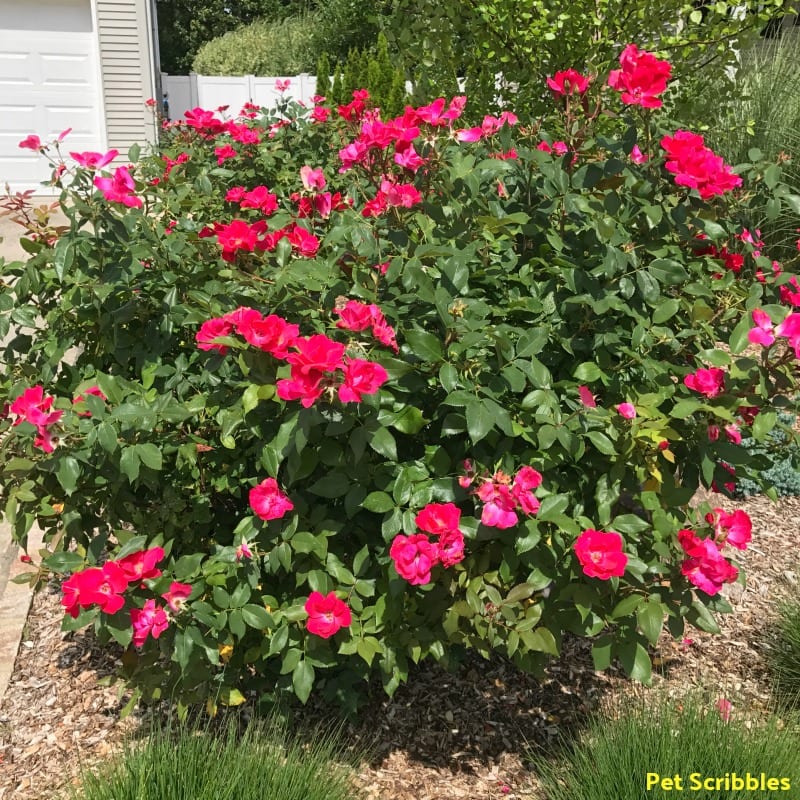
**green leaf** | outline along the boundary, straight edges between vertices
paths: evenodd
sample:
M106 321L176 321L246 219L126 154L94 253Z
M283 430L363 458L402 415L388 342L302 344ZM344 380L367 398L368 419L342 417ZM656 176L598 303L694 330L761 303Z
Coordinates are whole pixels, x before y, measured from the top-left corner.
M77 460L72 455L60 458L56 476L61 486L68 495L71 495L76 488L78 479L81 474L81 469Z
M573 376L576 380L590 382L598 380L604 375L597 364L593 362L583 362L576 367L573 373Z
M109 615L103 614L101 618L104 622L104 627L115 641L123 647L127 647L132 641L133 633L129 615L125 613L118 613L113 615Z
M549 330L542 327L526 329L517 341L516 348L516 357L521 359L536 355L541 351L547 343L549 338Z
M620 662L628 675L635 680L645 683L649 683L651 676L651 661L646 649L639 642L626 642L618 647L618 654Z
M384 492L380 491L374 491L367 495L362 504L365 509L377 513L384 513L389 511L394 508L395 504L391 496Z
M142 463L146 466L156 471L161 471L162 467L162 455L161 451L155 444L149 443L135 445L136 454Z
M633 594L619 601L611 613L610 618L614 620L631 615L645 600L644 596L640 594Z
M246 702L246 698L238 689L231 687L222 687L219 692L218 696L218 700L220 704L231 707L241 705Z
M357 654L370 666L371 666L375 656L383 653L383 648L379 640L373 636L368 636L358 640L356 647Z
M475 444L484 438L494 426L494 419L491 413L485 405L480 400L473 400L466 406L466 415L467 429L471 440Z
M1 470L6 473L18 471L21 472L30 472L35 466L35 462L27 458L13 457L5 462Z
M327 498L335 498L343 496L349 491L351 484L350 480L344 472L334 472L315 482L308 490L315 495Z
M707 607L698 601L694 601L686 616L687 620L696 627L707 632L716 634L720 633L720 629L715 619Z
M637 618L638 624L643 633L651 644L655 645L659 638L662 629L664 617L664 613L660 602L656 601L650 601L640 606L637 610Z
M389 422L389 425L402 433L412 435L417 433L424 427L427 422L419 408L409 405L396 413ZM442 370L447 365L443 365Z
M75 252L74 243L69 237L63 236L58 241L55 248L53 264L55 273L59 282L63 282L64 275L71 267L74 261Z
M180 666L183 671L188 665L194 645L193 641L190 637L187 632L178 629L175 634L173 649L173 660Z
M137 452L134 446L127 446L122 451L120 459L120 470L128 479L130 483L134 483L138 479L140 468L140 460Z
M239 639L243 638L246 633L246 628L242 613L240 609L234 609L228 616L227 626L231 633Z
M777 422L777 413L773 412L762 411L756 416L752 426L752 437L757 441L764 441L769 433L773 430Z
M616 455L616 449L612 441L604 433L597 431L591 431L587 433L587 437L600 453L607 455Z
M561 514L567 509L569 502L569 496L565 494L559 495L551 495L546 497L542 500L540 508L537 514L538 521L552 521L553 518Z
M443 388L449 393L454 391L458 386L458 373L456 367L449 363L445 363L440 367L439 374L439 380Z
M653 313L652 318L654 324L660 324L666 321L676 314L680 308L680 301L676 299L670 299L660 303Z
M44 562L48 568L57 573L74 572L84 567L84 558L73 552L57 552L47 556L44 560Z
M416 330L410 330L405 335L405 341L412 353L424 361L435 362L441 361L443 357L442 343L438 337L426 331Z
M303 659L297 663L292 673L292 682L295 693L301 703L305 704L309 697L314 682L315 674L315 670L311 663Z
M610 528L621 533L629 533L633 534L648 530L652 527L649 522L634 514L623 514L613 519L610 524Z
M749 340L748 336L749 332L754 326L749 314L745 314L732 331L729 340L729 345L733 354L738 354L744 351L749 345Z
M683 265L676 261L668 259L656 259L648 265L648 270L653 277L662 284L675 285L685 282L689 279L689 275Z
M592 657L595 670L601 671L606 669L610 666L612 659L612 639L607 636L597 638L592 645Z
M102 448L109 453L114 453L118 446L118 438L117 433L113 426L106 422L102 422L97 428L97 439Z
M227 609L230 605L230 596L226 590L221 586L215 586L213 590L213 599L216 606L221 609Z
M558 646L552 633L546 628L541 627L533 631L526 631L520 632L520 637L526 648L533 651L542 652L555 656L558 656Z
M535 591L534 587L528 583L522 583L515 586L510 590L504 602L509 603L517 603L530 597Z
M397 452L396 441L387 428L379 427L372 435L369 441L370 447L378 453L391 461L397 461Z

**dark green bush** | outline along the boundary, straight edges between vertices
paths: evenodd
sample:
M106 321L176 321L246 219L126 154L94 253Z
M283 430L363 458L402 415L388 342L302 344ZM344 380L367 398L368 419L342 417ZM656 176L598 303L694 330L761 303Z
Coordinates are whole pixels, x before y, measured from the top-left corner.
M310 14L277 21L261 20L227 33L203 45L199 50L193 64L193 71L205 75L251 75L272 76L292 75L313 71L315 64L315 53L313 45L313 34L316 18Z

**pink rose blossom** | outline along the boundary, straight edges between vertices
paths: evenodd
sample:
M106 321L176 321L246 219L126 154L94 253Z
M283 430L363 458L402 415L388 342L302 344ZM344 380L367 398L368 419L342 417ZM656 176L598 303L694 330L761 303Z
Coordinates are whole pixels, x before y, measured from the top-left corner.
M623 551L624 543L621 535L616 532L603 532L592 529L587 529L582 532L575 541L574 550L586 576L606 580L624 575L628 557Z
M554 94L565 96L570 96L576 94L583 95L587 92L590 82L590 78L581 74L574 69L569 69L556 72L554 76L547 78L546 82L548 86Z
M22 149L28 149L36 151L44 149L44 147L39 137L35 134L31 134L19 142L18 147Z
M587 386L581 385L578 390L580 401L585 407L592 408L596 408L597 404L594 396Z
M240 562L243 558L249 560L253 558L253 554L249 547L248 541L243 540L237 547L236 554L236 560Z
M361 402L363 395L375 394L383 383L388 379L388 374L384 367L377 363L359 359L349 359L344 366L344 379L338 390L338 395L341 402Z
M288 497L282 493L275 479L270 477L264 480L256 486L251 488L249 494L249 503L256 515L263 520L272 520L282 518L285 514L294 509L294 505Z
M300 330L298 325L290 323L281 317L273 314L265 318L250 316L238 327L239 332L248 343L271 354L276 358L285 359L289 356L289 349L299 337Z
M706 594L713 596L717 595L724 584L736 581L739 572L722 556L716 543L711 539L699 539L692 531L684 529L678 532L679 542L688 556L681 565L681 573L694 585Z
M752 539L752 522L748 514L744 510L739 510L729 513L720 508L715 508L714 513L716 517L715 524L715 534L718 544L726 543L740 550L745 550Z
M161 595L173 613L179 613L183 610L186 601L191 594L193 589L191 585L173 581L170 585L169 590Z
M65 584L68 588L73 611L75 607L75 597L81 607L85 608L97 604L106 614L114 614L124 606L124 599L121 594L128 587L128 581L121 568L115 562L108 562L101 568L90 568L74 574ZM71 612L73 617L78 615Z
M621 93L622 102L629 105L639 105L646 108L660 108L663 104L659 96L666 91L667 82L671 76L671 66L668 61L658 59L650 52L640 51L636 45L630 44L623 50L619 60L622 69L610 71L607 85Z
M119 150L113 149L104 154L89 151L80 153L74 152L70 152L70 156L81 166L93 170L98 170L112 162L119 154Z
M683 382L689 388L709 398L717 397L725 388L725 373L723 369L719 368L699 368L696 372L685 376Z
M320 592L314 591L309 596L304 606L308 619L305 626L308 632L323 638L329 638L341 629L350 626L352 620L351 611L344 601L338 598L334 592L330 592L327 596L323 596Z
M156 605L155 600L149 599L145 603L142 609L133 608L130 613L133 630L133 643L135 647L142 647L149 636L157 640L166 629L170 623L163 607Z
M223 355L227 353L229 348L225 345L215 343L216 339L228 336L233 332L234 326L232 322L224 318L213 318L203 323L195 336L198 348L207 351L214 350Z
M146 550L138 551L119 559L115 562L122 571L128 582L140 582L144 580L158 578L162 573L155 565L164 558L165 552L162 547L156 547Z
M394 539L390 547L390 556L394 562L395 569L399 575L413 585L425 585L431 581L431 570L440 560L439 550L436 544L432 543L425 534L416 534L409 537L399 533Z
M313 168L306 165L300 168L300 175L304 188L309 191L314 190L321 190L325 188L326 182L323 172L321 168Z
M121 166L116 169L112 177L95 177L94 182L95 187L100 190L107 201L120 203L130 208L137 208L142 207L143 203L142 199L134 195L135 185L127 167Z
M465 545L464 535L460 530L456 529L441 533L438 540L438 551L441 563L445 568L449 568L462 561L465 555L464 549Z
M440 536L447 532L458 530L460 521L461 511L452 503L441 504L437 503L429 503L415 516L415 524L422 530L433 535Z
M481 517L481 523L489 527L495 527L499 529L507 529L516 525L519 521L515 509L517 505L517 500L513 495L509 486L496 483L492 481L486 481L476 492L477 496L485 503Z
M634 405L630 403L624 402L626 403L621 403L616 406L616 410L622 417L628 420L634 419L637 415L637 413Z
M772 345L775 340L774 326L768 314L759 308L752 311L752 317L756 327L750 330L748 334L748 340L754 344L760 344L767 347Z

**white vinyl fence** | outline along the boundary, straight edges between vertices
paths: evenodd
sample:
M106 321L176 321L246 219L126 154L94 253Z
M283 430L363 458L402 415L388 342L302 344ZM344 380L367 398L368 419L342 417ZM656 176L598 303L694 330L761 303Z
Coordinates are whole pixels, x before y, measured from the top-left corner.
M247 101L266 108L274 108L282 97L301 101L311 106L311 98L316 92L316 77L308 74L277 77L236 76L216 77L191 73L187 76L176 76L162 73L162 90L167 100L170 120L180 120L186 111L198 107L212 111L221 106L229 106L228 114L236 115ZM283 92L279 92L276 85L278 81L289 82L288 88Z

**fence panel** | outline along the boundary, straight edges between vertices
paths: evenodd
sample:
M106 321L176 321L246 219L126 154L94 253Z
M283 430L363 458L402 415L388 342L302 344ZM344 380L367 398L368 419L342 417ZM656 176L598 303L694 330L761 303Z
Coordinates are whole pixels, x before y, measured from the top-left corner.
M316 90L316 77L308 74L275 77L235 76L205 76L192 73L188 76L175 76L162 73L162 85L169 104L169 115L172 120L181 119L187 110L197 107L213 110L221 106L229 106L228 115L235 115L247 101L268 108L274 108L282 97L301 101L310 106ZM288 87L282 92L278 92L276 81L288 82Z

